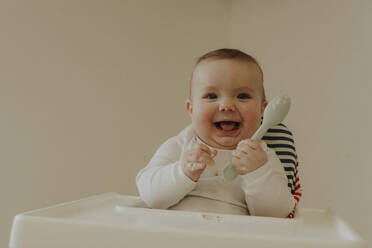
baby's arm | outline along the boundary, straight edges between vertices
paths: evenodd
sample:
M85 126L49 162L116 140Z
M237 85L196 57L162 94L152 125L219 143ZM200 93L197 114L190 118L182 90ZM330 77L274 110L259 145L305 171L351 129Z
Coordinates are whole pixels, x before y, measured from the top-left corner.
M245 197L248 209L251 215L277 217L287 217L295 206L295 202L288 187L288 181L280 161L273 150L267 148L263 141L261 144L264 152L267 154L267 160L264 165L253 171L241 176L243 178L242 183L242 188L245 193Z
M268 165L261 166L262 162L255 166L247 167L249 173L244 176L243 188L246 193L246 199L248 207L252 215L257 215L280 216L285 217L285 212L287 217L294 217L295 210L301 196L301 187L299 181L297 167L297 157L292 134L282 123L273 127L267 132L263 138L269 148L274 150L264 148L268 151L267 155ZM245 174L241 170L239 174ZM276 207L270 210L270 206ZM259 159L261 156L255 156ZM281 208L282 214L279 213ZM239 172L239 165L237 169Z
M166 209L176 204L195 187L196 183L186 176L182 169L180 160L182 149L182 145L177 136L168 140L163 144L159 148L154 155L148 165L139 172L136 178L136 182L139 193L142 199L149 207L154 208Z

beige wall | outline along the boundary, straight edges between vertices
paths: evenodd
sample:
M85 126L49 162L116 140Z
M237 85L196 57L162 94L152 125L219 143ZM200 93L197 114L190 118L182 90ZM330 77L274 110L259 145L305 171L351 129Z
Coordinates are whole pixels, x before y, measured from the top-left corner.
M184 0L134 1L46 1L6 0L0 2L0 165L0 189L1 195L0 220L0 247L6 247L13 215L21 212L104 192L112 191L124 194L137 194L134 178L139 169L144 166L160 143L190 122L184 108L189 76L195 58L208 50L227 46L238 47L256 56L263 65L268 98L284 92L292 96L294 104L287 121L295 135L301 166L301 177L304 188L303 206L316 208L331 207L368 240L370 235L371 218L367 211L372 207L368 179L371 174L371 159L367 153L368 141L372 139L369 129L372 125L371 112L367 104L367 93L372 92L368 70L372 65L370 56L372 40L367 24L371 23L371 3L367 1L252 1L196 1Z
M372 206L371 192L372 158L369 154L370 140L372 140L372 113L369 100L372 89L371 76L367 74L372 69L372 34L371 30L372 16L372 1L329 0L323 1L296 1L292 0L278 1L269 1L252 0L248 1L233 1L232 13L231 46L240 48L257 56L263 67L268 98L285 92L293 98L293 105L286 122L294 132L301 168L300 172L304 191L302 207L323 208L330 207L341 216L365 238L371 243L371 217L370 210Z
M7 247L11 222L14 215L21 212L104 192L118 192L124 194L136 194L135 175L148 161L159 144L171 135L176 133L190 122L185 110L189 76L195 59L207 50L227 46L231 2L218 0L204 1L126 1L74 1L10 0L0 2L0 165L0 189L1 195L0 220L0 247Z

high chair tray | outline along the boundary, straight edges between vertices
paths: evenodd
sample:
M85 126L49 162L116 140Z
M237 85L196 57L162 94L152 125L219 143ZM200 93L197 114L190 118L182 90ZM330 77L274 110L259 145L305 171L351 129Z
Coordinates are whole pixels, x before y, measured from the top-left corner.
M10 242L10 248L57 248L61 247L76 248L87 247L91 248L144 247L211 247L215 248L238 247L256 247L297 248L314 247L318 248L345 247L367 247L366 243L357 236L345 222L328 210L299 209L296 218L290 219L221 214L168 210L147 209L138 196L121 195L116 193L103 194L28 212L15 216L12 228Z

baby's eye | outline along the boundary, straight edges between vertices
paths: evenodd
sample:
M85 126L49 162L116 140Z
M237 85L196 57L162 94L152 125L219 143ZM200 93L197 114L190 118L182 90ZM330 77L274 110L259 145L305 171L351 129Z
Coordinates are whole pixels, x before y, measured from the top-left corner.
M216 99L217 97L217 95L213 93L209 93L205 95L204 98L209 99Z
M237 97L240 99L250 99L251 97L249 94L245 93L240 93Z

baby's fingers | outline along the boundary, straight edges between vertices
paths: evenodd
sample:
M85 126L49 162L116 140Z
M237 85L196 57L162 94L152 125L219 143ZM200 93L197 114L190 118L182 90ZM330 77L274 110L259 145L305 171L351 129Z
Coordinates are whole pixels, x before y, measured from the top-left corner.
M212 149L207 146L203 144L198 144L198 149L206 153L211 157L212 157L212 158L216 156L217 152L217 150Z
M202 154L200 157L199 155L198 162L204 163L210 166L212 166L216 163L215 162L211 156L207 154Z
M249 152L247 151L251 150L257 150L262 149L260 141L253 140L249 139L245 139L238 144L237 149L238 150Z
M190 164L190 170L193 171L204 170L206 166L206 164L204 163L194 163Z
M234 150L232 153L232 156L238 159L243 159L248 156L248 153L244 151L240 150L236 150L238 149Z
M198 151L193 151L189 152L187 158L186 156L186 161L191 163L196 162L205 163L209 165L214 165L215 163L212 157L207 153L205 151L197 150Z

